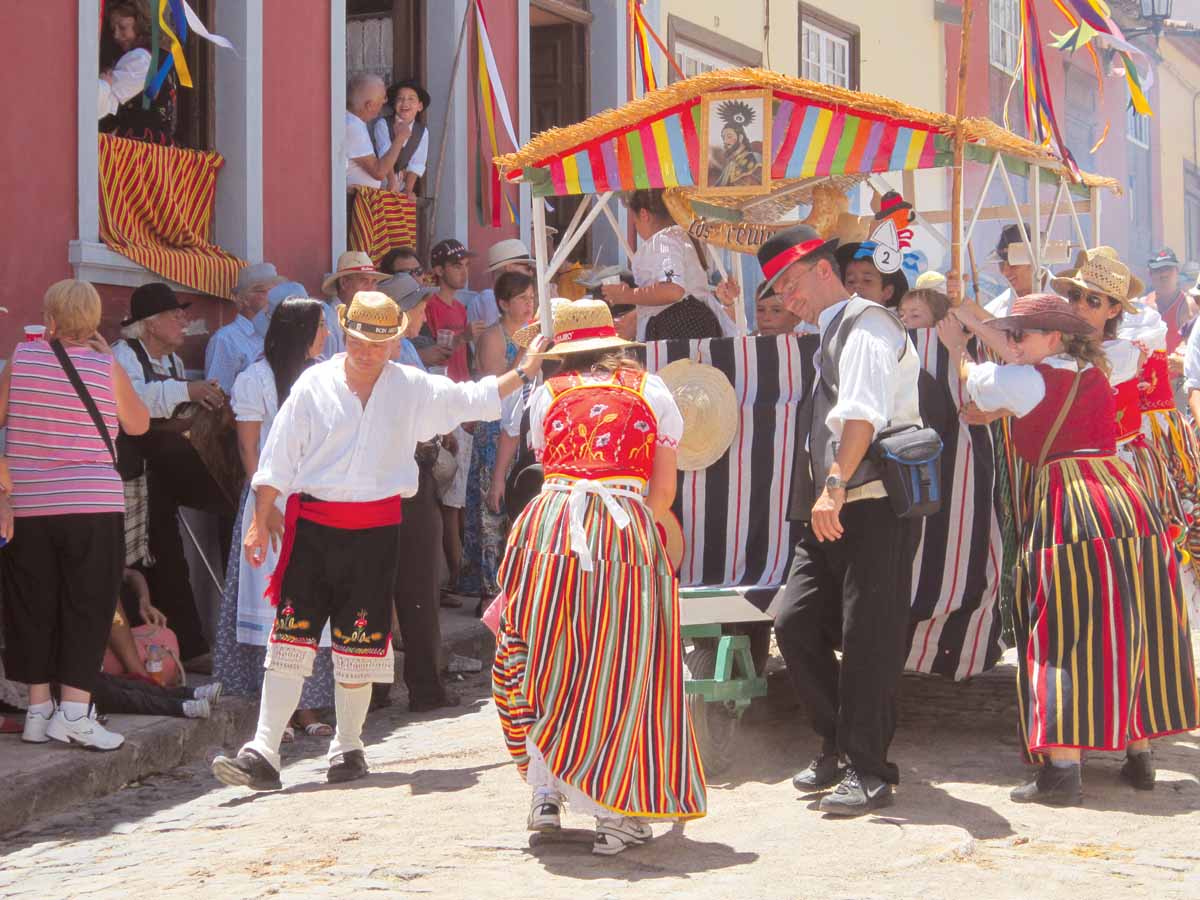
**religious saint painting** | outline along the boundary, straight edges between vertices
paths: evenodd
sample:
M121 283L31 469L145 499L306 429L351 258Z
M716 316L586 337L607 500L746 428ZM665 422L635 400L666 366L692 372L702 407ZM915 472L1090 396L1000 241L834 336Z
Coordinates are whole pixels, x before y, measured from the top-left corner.
M706 96L703 100L703 125L705 160L702 169L706 181L701 187L709 193L751 193L769 186L770 167L763 159L768 153L765 137L769 132L770 103L767 91L740 91Z

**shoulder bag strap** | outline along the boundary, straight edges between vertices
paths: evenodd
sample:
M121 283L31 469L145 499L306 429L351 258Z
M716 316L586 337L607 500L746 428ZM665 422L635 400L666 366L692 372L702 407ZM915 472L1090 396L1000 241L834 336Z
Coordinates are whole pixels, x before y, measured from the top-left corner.
M55 339L49 342L51 347L64 371L97 430L100 434L111 457L115 469L118 465L115 446L107 427L96 405L69 356L59 340Z
M1053 442L1058 435L1072 406L1078 391L1083 372L1077 372L1066 397L1064 403L1047 435L1041 450L1035 472L1040 472L1046 460Z

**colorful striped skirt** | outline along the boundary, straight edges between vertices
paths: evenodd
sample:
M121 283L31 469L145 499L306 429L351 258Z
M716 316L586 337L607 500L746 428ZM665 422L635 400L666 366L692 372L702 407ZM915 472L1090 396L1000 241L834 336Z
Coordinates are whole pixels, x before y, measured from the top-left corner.
M1200 576L1200 444L1190 424L1177 409L1143 411L1141 431L1166 462L1175 484L1182 511L1187 521L1186 546L1193 572Z
M1019 653L1018 694L1025 747L1032 756L1054 747L1121 751L1131 741L1197 728L1200 723L1200 704L1191 650L1187 610L1183 601L1176 558L1160 516L1126 463L1114 457L1068 458L1047 463L1034 485L1019 563L1014 622Z
M619 529L599 496L588 494L582 519L593 561L592 571L584 571L571 551L569 493L545 490L529 504L513 525L499 570L499 584L510 601L501 617L493 675L493 693L508 749L524 777L529 765L529 745L534 745L553 777L608 810L630 816L688 819L706 814L706 787L684 695L677 583L669 567L650 512L637 499L615 498L631 519L627 528Z

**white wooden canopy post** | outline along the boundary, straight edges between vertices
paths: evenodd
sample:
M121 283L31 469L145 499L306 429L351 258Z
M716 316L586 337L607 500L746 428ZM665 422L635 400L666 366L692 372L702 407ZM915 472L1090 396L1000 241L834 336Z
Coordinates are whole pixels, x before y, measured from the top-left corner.
M985 204L986 198L997 169L1001 162L1001 155L997 151L990 165L969 224L964 235L964 243L969 243L973 236L975 228Z
M578 223L579 211L577 214L550 263L547 279L552 279L564 262L569 254L588 231L601 212L605 210L613 192L609 191L594 198L594 202L583 221ZM581 211L586 204L581 204Z
M1091 220L1093 236L1092 246L1097 247L1101 245L1101 192L1099 188L1093 187L1090 192L1091 196Z
M553 321L548 294L546 226L545 221L545 198L534 196L532 201L533 235L535 266L540 320L543 336L553 337Z
M626 254L627 262L632 266L634 251L621 227L618 219L606 203L603 207L603 212L610 223L622 248Z
M1032 260L1037 261L1037 256L1031 243L1029 235L1025 226L1021 205L1017 199L1009 177L1007 166L1002 160L999 168L1004 186L1009 197L1012 209L1016 217L1016 223L1024 244Z

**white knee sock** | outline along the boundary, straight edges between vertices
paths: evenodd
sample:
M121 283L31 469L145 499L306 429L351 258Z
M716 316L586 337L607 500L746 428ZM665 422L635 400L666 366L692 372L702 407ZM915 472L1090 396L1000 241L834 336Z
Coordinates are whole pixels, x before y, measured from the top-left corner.
M363 750L364 746L361 740L361 734L372 696L371 684L366 684L356 688L349 688L340 683L336 683L335 691L336 732L329 749L329 759L333 759L335 755L353 750Z
M303 677L271 670L265 672L256 736L241 749L251 749L259 753L278 771L281 766L279 751L285 729L298 706L304 682Z

